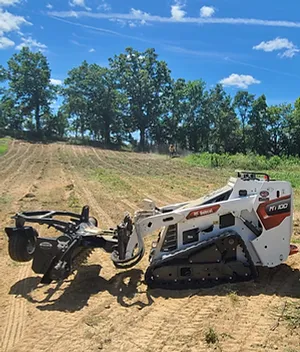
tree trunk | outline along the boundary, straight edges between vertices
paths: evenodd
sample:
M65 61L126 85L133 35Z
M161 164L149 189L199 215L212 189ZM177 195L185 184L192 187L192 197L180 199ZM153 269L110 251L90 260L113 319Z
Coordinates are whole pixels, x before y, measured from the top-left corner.
M246 119L242 118L242 148L243 154L246 154L245 137L245 120Z
M145 151L145 128L140 128L140 140L139 145L140 143L140 149L141 151Z
M109 146L111 142L110 137L110 132L109 128L106 128L105 131L105 143L108 147Z
M110 126L109 122L106 121L105 124L104 139L105 137L105 143L108 147L111 143L110 136Z
M40 106L38 102L35 109L35 116L36 124L36 128L37 132L39 132L41 128L40 119Z

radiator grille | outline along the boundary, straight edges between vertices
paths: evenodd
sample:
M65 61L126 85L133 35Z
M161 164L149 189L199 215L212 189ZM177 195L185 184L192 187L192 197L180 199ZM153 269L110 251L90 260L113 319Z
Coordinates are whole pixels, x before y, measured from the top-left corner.
M164 242L161 249L161 252L169 252L177 249L177 225L170 225L167 230L167 232L165 236Z

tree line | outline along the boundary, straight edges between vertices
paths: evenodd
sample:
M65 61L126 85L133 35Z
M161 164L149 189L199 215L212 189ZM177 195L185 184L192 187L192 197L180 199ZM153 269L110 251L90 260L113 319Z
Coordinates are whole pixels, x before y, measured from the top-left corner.
M208 151L218 153L243 153L252 152L262 155L296 155L300 156L300 98L293 104L267 105L266 95L256 97L245 90L238 91L234 97L230 96L219 83L208 90L203 80L187 81L181 78L174 80L166 62L159 59L154 49L148 49L143 53L128 47L124 52L109 59L109 67L104 67L84 61L81 65L70 70L62 86L52 85L51 80L51 70L46 57L40 52L32 52L25 46L19 53L15 54L8 60L7 67L0 67L0 79L2 86L0 93L0 128L4 130L30 131L47 138L60 138L71 136L77 138L101 142L107 145L129 143L143 151L154 145L175 144L181 148L195 152ZM62 97L62 104L55 112L50 105L58 96ZM135 133L139 131L139 141L134 140Z

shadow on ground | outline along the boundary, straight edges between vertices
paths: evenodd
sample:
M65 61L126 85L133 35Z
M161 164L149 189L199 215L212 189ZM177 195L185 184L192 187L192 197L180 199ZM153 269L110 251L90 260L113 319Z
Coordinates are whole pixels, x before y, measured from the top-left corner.
M138 287L142 284L143 272L138 269L132 269L128 271L117 274L108 280L100 277L101 265L93 265L80 268L73 280L68 280L47 286L40 284L41 277L30 277L19 281L11 287L9 294L25 297L31 303L38 304L37 308L41 310L48 310L65 311L72 312L80 310L88 305L88 301L91 296L99 293L105 291L116 297L119 304L124 307L138 306L141 309L154 303L147 292L148 303L145 303L136 299L131 303L126 302L134 299L139 292ZM42 299L34 299L34 291L41 288L46 288Z
M13 285L10 290L9 294L25 297L29 302L37 304L37 309L52 311L52 310L73 312L80 310L88 305L88 301L91 296L101 292L106 291L116 298L118 303L124 307L128 307L137 306L142 309L153 304L153 297L162 297L175 299L196 296L225 296L232 292L240 296L276 295L284 297L300 298L300 271L284 264L273 269L263 268L259 269L259 278L254 281L221 285L210 288L206 288L191 290L177 290L149 289L143 291L140 287L143 283L143 271L135 269L120 273L107 280L100 276L101 266L97 265L85 266L75 275L74 279L47 286L40 285L40 277L32 277L21 280ZM41 288L46 288L42 299L34 299L34 291ZM138 295L144 295L142 300L137 299Z

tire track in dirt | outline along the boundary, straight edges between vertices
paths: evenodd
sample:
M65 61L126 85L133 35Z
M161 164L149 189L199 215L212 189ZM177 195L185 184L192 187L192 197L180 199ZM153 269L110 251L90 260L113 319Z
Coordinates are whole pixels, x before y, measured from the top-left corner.
M160 185L165 191L162 193L165 199L167 199L167 203L174 203L174 199L175 197L179 203L185 201L190 197L188 196L195 187L196 180L184 178L184 183L180 179L183 170L175 167L164 160L157 160L157 157L152 159L130 159L125 163L122 161L121 166L123 172L125 166L128 176L139 182L143 188L149 188L149 180L146 181L144 175L149 179L149 175L154 178L150 181ZM119 151L119 158L111 157L111 151L108 151L99 149L98 151L104 158L106 157L110 159L111 166L114 163L119 163L123 158L123 154ZM179 195L178 192L174 192L174 190L179 189L187 195ZM156 189L153 187L151 191L155 193Z
M123 352L128 351L137 352L143 351L147 352L167 350L172 351L182 351L188 340L196 344L199 351L207 351L207 347L199 338L199 333L206 324L207 318L211 311L222 304L222 299L215 298L207 300L203 305L202 298L197 297L177 299L173 297L169 299L164 299L160 298L150 306L141 311L134 310L129 316L129 320L121 321L114 332L110 337L112 343L103 348L105 352L118 350ZM117 318L112 315L111 318L105 316L99 330L105 334L109 334L105 330L105 325L110 326L108 322L112 322ZM197 341L192 339L197 337Z
M44 346L43 343L36 345L37 339L35 334L31 337L23 338L21 345L16 345L18 341L18 337L22 335L24 324L22 324L22 315L18 314L24 310L25 305L24 298L20 298L20 303L21 304L17 305L15 297L11 297L12 304L9 305L13 308L9 310L9 319L6 325L4 340L5 338L5 351L15 345L18 350L22 350L27 351L30 345L32 350L46 350L49 345L49 337L46 332L41 342L44 341ZM56 336L58 336L58 341L62 336L66 335L66 332L69 328L69 323L72 323L72 319L68 319L68 325L65 324L65 317L63 313L61 319L61 320L55 322L55 326L53 326L53 330L56 332ZM73 321L74 328L79 320L81 316L80 314L75 316L74 317ZM18 281L26 277L28 274L26 271L24 275L19 273ZM37 175L37 179L40 179L45 170L41 169L40 173ZM53 166L52 159L49 162L49 167ZM14 325L14 321L19 321L20 323L18 325ZM13 338L12 334L16 335L16 338ZM52 155L50 154L50 160ZM11 334L8 332L12 331ZM52 350L52 346L50 349Z
M2 339L2 343L1 347L4 352L11 348L22 338L24 329L25 311L25 305L24 298L20 297L16 297L12 295L9 301L9 309ZM23 265L18 274L17 279L18 282L25 279L27 277L30 267L27 265ZM25 289L25 285L23 282L23 290Z
M18 152L21 147L21 145L19 142L16 149L15 140L13 142L9 144L8 148L8 152L1 156L0 159L0 166L10 161ZM14 155L11 155L12 154Z
M5 351L11 348L20 341L23 335L25 327L26 313L26 302L22 295L27 291L26 287L26 283L25 279L27 278L30 271L30 263L26 264L22 264L22 267L19 271L18 275L17 282L24 280L21 285L19 293L21 297L16 297L12 295L10 298L9 310L7 314L5 327L3 337L3 347L4 351ZM38 173L35 173L35 177L30 178L31 186L28 186L30 190L37 180L41 178L48 160L44 157L44 164ZM30 168L26 168L22 174L22 182L31 173L35 166L33 161ZM12 179L18 178L20 172L21 166L19 169ZM40 147L39 157L41 157L44 150L43 144L41 149ZM35 161L35 153L37 149L36 147L31 155Z
M0 170L0 175L4 175L8 173L9 173L9 171L14 169L19 160L25 155L26 155L29 149L30 149L30 145L28 145L26 150L20 145L18 149L14 155L8 160L6 160L2 163L5 164L9 163L8 164L7 166ZM13 159L13 161L8 163L8 161L10 161L10 159Z
M83 158L88 158L94 166L95 168L99 167L98 163L92 158L91 159L86 148L82 149L82 147L80 150ZM125 208L128 207L135 211L137 207L135 204L131 203L128 199L123 199L123 198L118 201L122 203L125 205ZM98 184L97 188L101 187L101 194L105 195L105 198L110 199L110 198L112 195L106 192L102 186ZM123 211L126 209L122 209Z
M25 329L26 313L26 301L22 296L26 291L26 281L23 281L20 290L20 297L11 296L11 298L16 301L16 303L8 306L13 307L13 312L9 312L10 316L14 316L13 317L12 321L8 321L7 326L6 332L10 330L10 335L8 339L7 338L8 342L7 349L12 347L21 340ZM22 268L19 273L18 282L27 278L30 271L31 264L27 263L22 265ZM33 182L29 188L31 191L32 186L42 173L44 169L42 169L37 175ZM30 174L35 165L33 162L31 166L28 170ZM43 145L40 151L39 158L43 153Z
M129 182L131 181L126 178L122 177L118 172L118 177L124 182L128 184L136 193L140 194L144 197L152 199L156 202L160 203L164 202L160 199L159 199L153 195L151 196L143 191L142 193L140 190L141 188L136 186L138 185L134 182ZM116 167L100 157L99 153L96 152L95 148L91 148L95 156L100 163L100 165L104 165L105 166L109 169L113 169L115 171L119 172L120 170ZM122 173L126 174L127 175L131 178L132 177L131 173L122 169ZM96 166L97 164L98 163L94 162Z
M48 146L47 145L46 149L44 144L42 144L39 149L40 153L36 159L35 157L35 161L41 162L42 166L41 167L39 163L37 168L36 163L32 162L30 169L29 168L30 173L35 169L36 169L40 170L38 172L34 172L34 176L33 179L30 179L30 184L27 188L27 192L25 193L35 193L38 186L37 186L39 182L41 182L48 168L49 169L51 170L52 166L53 154Z
M272 285L276 284L276 290L273 289L271 298L265 304L260 300L259 304L264 306L265 311L267 307L267 314L259 314L258 324L253 325L250 333L247 338L244 342L244 347L250 351L257 351L257 345L265 348L269 343L268 339L270 338L272 332L270 329L276 319L270 315L270 309L274 304L275 300L278 307L282 301L281 297L287 295L294 297L299 296L299 282L295 282L294 273L290 271L288 275L284 275L284 270L286 267L281 268L277 267L278 272L275 276L272 281ZM239 352L244 350L241 345ZM252 341L256 341L254 345Z
M19 157L14 160L14 161L6 171L3 170L3 172L7 172L8 169L13 169L16 163L19 159L23 158L23 160L21 162L17 168L12 174L8 175L8 177L4 178L4 180L1 185L4 189L7 189L7 184L12 182L17 176L26 164L29 159L33 156L36 149L36 146L35 148L30 145L29 145L24 153ZM28 150L33 149L35 150L32 153ZM24 159L23 157L25 155ZM2 173L1 171L0 174Z
M206 168L188 165L181 161L172 159L155 154L142 155L135 153L129 159L129 164L135 166L140 163L145 166L148 171L149 176L155 177L158 176L157 183L166 188L173 195L179 192L181 196L177 196L178 200L180 198L184 201L191 198L196 199L207 193L203 193L203 189L207 188L207 192L211 191L211 177L214 173L212 169L210 170ZM218 185L221 187L228 181L228 174L224 175L220 169ZM157 174L152 171L153 170L158 170ZM173 188L179 190L174 193ZM118 152L119 154L123 156L123 152ZM109 151L107 151L107 155L109 155ZM199 190L200 194L196 191ZM215 184L213 188L215 190Z
M98 205L96 200L92 194L84 184L78 176L76 172L72 171L72 175L75 180L75 186L77 185L79 188L81 194L84 195L85 200L89 203L90 203L93 208L98 215L101 216L101 219L104 219L107 226L113 226L113 221L111 217ZM75 148L72 145L72 150L75 157L78 158L78 155ZM70 161L69 164L72 170L74 170L74 166Z
M65 319L66 319L63 315L60 319L55 321L55 327L51 336L52 342L49 348L49 338L45 336L39 340L35 339L36 340L31 339L23 341L24 346L31 347L32 345L32 350L35 350L33 346L38 346L39 350L51 351L55 346L60 345L65 338L72 338L71 336L67 337L66 331L68 331L79 324L85 316L89 315L88 311L92 311L88 308L86 308L80 312L76 312L76 314L68 315L68 325L65 324ZM80 180L75 171L73 173L73 167L71 161L68 164L69 168L63 172L66 179L66 173L70 173L75 180L75 186L77 186L79 191L79 196L86 199L89 198L89 202L93 205L91 201L94 196L89 192L85 193ZM106 312L105 306L109 305L114 303L116 299L114 296L109 296L101 300L102 310ZM80 350L80 345L75 336L74 344L72 344L72 349L78 347L78 350ZM102 214L98 207L92 207L97 211L98 215ZM72 150L76 158L76 150L72 149Z
M52 330L51 328L51 346L49 346L49 337L46 332L45 334L40 333L41 338L37 338L36 335L27 338L22 341L22 344L17 345L19 351L26 351L29 349L33 351L52 351L60 342L66 338L70 338L68 332L80 324L85 316L89 314L88 311L91 312L93 308L86 307L78 312L72 314L68 314L68 318L64 315L68 313L60 313L60 317L56 319ZM79 189L79 196L86 199L89 198L89 202L91 202L93 195L90 193L85 193L80 182L79 178L72 169L72 165L67 164L71 167L67 171L67 173L65 169L63 172L64 179L68 179L68 173L75 179L76 185ZM112 304L115 299L113 296L109 296L102 301L103 306L103 310L105 310L104 305ZM74 345L72 345L72 349L77 350L81 350L81 343L75 337ZM94 208L98 215L102 214L102 212L98 206ZM109 217L108 221L113 222ZM35 327L37 329L39 328L36 324ZM73 150L74 153L76 157L76 152ZM66 325L66 318L68 322ZM49 326L46 327L49 329Z
M132 188L136 190L143 189L147 189L151 188L151 195L143 191L143 195L147 198L153 199L157 203L163 204L176 202L173 197L166 196L164 192L159 192L162 198L156 196L153 187L149 187L149 182L145 181L142 177L135 175L132 170L136 171L136 167L132 167L122 164L118 167L112 163L105 160L99 155L99 152L103 154L103 151L100 150L96 151L95 148L92 148L93 152L102 165L106 165L107 168L115 170L123 181L129 184ZM120 175L120 170L121 168L121 173L126 174L130 179L125 178ZM133 177L138 183L129 181ZM180 201L178 196L175 197Z
M151 169L158 170L162 176L168 176L174 174L179 175L183 174L198 178L201 174L209 174L209 170L195 167L184 167L185 164L181 164L170 159L156 154L147 154L145 155L136 153L129 158L126 157L126 153L120 152L114 152L113 157L111 157L111 151L109 150L98 149L102 155L110 158L110 160L122 160L124 156L129 161L128 165L134 168L140 165L136 165L141 163L140 167L141 166ZM186 182L190 182L187 179Z
M278 298L276 295L286 284L288 277L282 278L282 274L279 267L278 270L272 278L261 291L266 293L258 295L256 294L247 297L246 304L238 313L231 325L234 327L231 333L238 337L239 341L233 340L229 340L223 346L226 351L238 352L249 351L257 351L257 349L262 347L265 343L266 337L270 332L270 328L273 322L271 317L269 315L269 309L273 302ZM264 314L262 314L262 306L264 310Z

